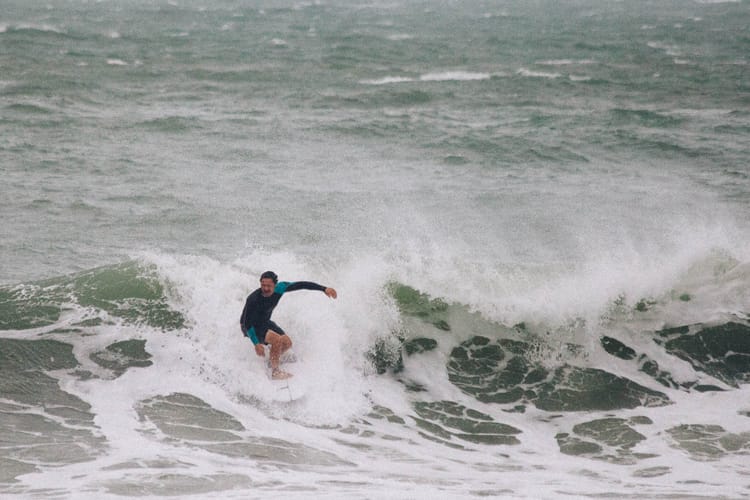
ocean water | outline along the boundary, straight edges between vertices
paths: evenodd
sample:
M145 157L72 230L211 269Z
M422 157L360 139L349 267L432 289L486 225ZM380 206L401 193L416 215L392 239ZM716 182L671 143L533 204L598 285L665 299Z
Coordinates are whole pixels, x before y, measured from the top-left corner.
M0 1L0 496L26 498L559 498L736 499L750 496L750 7L746 0L501 1L82 0ZM237 325L244 301L267 268L289 281L312 280L338 289L338 301L305 290L285 295L273 318L290 333L301 361L289 369L310 384L302 398L284 403Z

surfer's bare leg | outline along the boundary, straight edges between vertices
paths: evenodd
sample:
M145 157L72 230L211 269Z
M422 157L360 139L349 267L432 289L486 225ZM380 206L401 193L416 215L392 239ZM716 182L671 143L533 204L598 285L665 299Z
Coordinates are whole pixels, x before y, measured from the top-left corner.
M280 335L272 330L268 330L265 337L265 341L270 345L270 361L272 370L276 371L279 366L279 361L282 354L290 349L292 345L292 342L288 335Z

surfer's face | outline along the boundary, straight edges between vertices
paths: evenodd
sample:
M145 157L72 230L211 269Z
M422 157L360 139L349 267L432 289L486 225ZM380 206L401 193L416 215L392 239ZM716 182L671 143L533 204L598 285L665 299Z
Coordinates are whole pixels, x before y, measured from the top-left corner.
M269 278L265 278L260 280L260 284L261 294L265 297L272 296L275 286L275 284L273 280Z

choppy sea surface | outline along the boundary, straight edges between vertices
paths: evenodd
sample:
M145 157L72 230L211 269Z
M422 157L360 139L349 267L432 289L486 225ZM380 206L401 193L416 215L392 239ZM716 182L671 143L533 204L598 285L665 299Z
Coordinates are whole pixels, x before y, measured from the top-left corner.
M25 498L590 498L732 499L750 496L750 4L745 0L388 1L2 0L0 12L0 496ZM244 301L267 268L287 281L312 280L338 289L338 301L305 290L285 295L273 317L291 335L300 361L290 369L309 384L303 397L284 403L237 324Z

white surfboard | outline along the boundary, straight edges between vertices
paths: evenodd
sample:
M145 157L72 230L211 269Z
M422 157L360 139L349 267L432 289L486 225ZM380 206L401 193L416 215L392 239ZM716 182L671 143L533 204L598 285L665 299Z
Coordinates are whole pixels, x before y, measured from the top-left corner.
M305 394L304 384L300 383L292 378L281 380L272 380L270 385L275 389L275 393L271 397L274 401L285 402L292 402L303 398Z
M269 356L270 354L267 350L267 357L266 372L271 386L274 390L271 398L277 401L290 402L302 398L305 394L307 386L306 379L296 375L294 367L301 367L300 358L290 350L281 356L279 368L291 375L289 378L281 379L273 379Z

